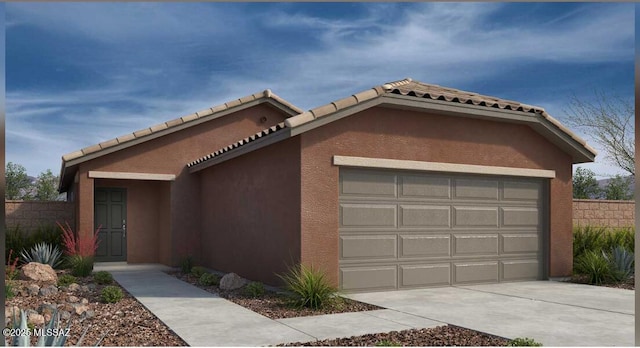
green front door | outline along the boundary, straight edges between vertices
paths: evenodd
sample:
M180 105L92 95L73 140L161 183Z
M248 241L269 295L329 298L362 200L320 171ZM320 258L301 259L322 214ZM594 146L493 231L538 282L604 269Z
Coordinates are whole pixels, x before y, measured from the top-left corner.
M116 261L126 261L126 257L127 253L126 248L126 225L127 221L126 212L126 189L122 188L96 188L94 196L95 203L94 207L95 217L95 230L100 226L99 239L99 243L95 257L95 261L103 262Z

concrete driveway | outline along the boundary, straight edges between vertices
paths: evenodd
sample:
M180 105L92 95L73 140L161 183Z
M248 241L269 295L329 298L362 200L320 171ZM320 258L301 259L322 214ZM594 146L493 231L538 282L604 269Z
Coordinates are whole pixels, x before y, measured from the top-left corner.
M533 338L547 346L634 346L634 291L550 281L535 281L412 290L351 294L347 297L427 319L460 326L508 338L525 337Z

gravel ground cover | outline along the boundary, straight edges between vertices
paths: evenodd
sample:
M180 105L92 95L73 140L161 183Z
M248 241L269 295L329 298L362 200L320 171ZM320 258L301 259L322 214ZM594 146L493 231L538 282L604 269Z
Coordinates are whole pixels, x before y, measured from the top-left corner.
M178 271L168 273L168 274L211 293L217 294L226 299L267 317L273 319L291 318L296 317L363 311L382 309L381 307L344 298L340 298L329 306L315 310L307 308L299 308L291 306L286 295L267 290L264 295L257 297L252 297L245 293L243 288L230 291L221 290L217 285L207 286L200 285L195 277L191 275L186 275Z
M123 289L124 298L116 303L102 303L100 293L104 285L98 285L93 282L93 276L77 278L76 284L68 287L59 287L31 281L17 280L12 280L15 296L5 301L5 313L9 315L4 320L10 319L13 309L22 309L29 312L35 320L49 319L53 308L57 308L61 316L61 327L65 327L71 321L70 331L65 345L76 345L84 330L88 329L82 342L82 346L93 346L101 339L100 346L187 346L183 340ZM34 293L34 285L47 290L40 293ZM36 343L36 338L32 337L32 343ZM120 287L115 281L112 285ZM27 289L32 288L31 292Z
M450 325L426 329L418 329L398 331L394 331L386 333L370 334L345 338L323 340L307 342L297 342L278 345L280 346L420 346L424 347L429 346L506 346L509 341L508 339L464 328Z
M631 290L635 290L635 280L633 276L625 281L617 283L604 283L599 286L601 286ZM570 282L591 285L588 281L588 276L584 275L575 275L571 277Z

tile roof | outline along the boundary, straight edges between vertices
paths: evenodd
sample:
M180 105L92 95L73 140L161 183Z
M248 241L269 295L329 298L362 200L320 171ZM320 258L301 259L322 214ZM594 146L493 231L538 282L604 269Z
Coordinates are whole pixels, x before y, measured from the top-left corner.
M284 128L295 128L324 117L385 95L391 94L442 101L453 103L464 104L540 115L585 148L595 156L597 152L582 139L548 114L543 108L503 99L436 85L423 83L408 78L387 83L310 110L284 120ZM222 154L247 144L253 140L246 138L189 163L188 167L202 163ZM278 130L265 130L259 133L266 135L273 133Z
M301 113L302 110L271 92L268 88L267 90L247 96L216 106L188 115L133 132L119 137L86 147L82 149L62 156L63 163L73 160L119 145L138 139L144 138L155 133L182 125L187 125L192 122L199 119L203 119L229 109L243 105L249 102L262 99L271 100L293 111L293 113Z

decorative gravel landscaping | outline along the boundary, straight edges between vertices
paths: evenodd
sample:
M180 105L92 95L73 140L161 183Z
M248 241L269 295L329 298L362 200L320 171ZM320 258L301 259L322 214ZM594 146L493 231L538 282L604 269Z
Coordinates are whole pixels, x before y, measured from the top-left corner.
M295 307L290 304L286 295L267 290L261 296L253 297L246 292L245 288L241 288L234 290L221 290L218 285L203 286L198 282L198 278L190 274L186 275L178 271L168 273L177 278L211 293L217 294L226 299L260 314L272 319L277 319L317 315L364 311L382 309L381 307L352 300L341 297L327 306L317 309Z
M345 338L283 344L278 346L424 346L506 346L511 340L464 328L450 325L433 328L396 331L386 333L370 334Z
M11 280L12 288L15 295L5 301L6 326L11 327L11 315L15 307L18 319L22 308L27 314L30 322L41 328L44 320L49 321L52 311L57 308L61 318L60 327L65 328L71 320L70 332L65 345L76 345L85 329L89 328L82 342L82 346L93 346L100 341L100 346L186 346L185 342L115 282L108 285L96 284L93 276L75 278L74 282L66 286L60 286L42 282L23 280ZM123 298L115 303L104 303L101 293L106 286L112 286L122 289ZM34 336L31 343L37 342ZM58 271L59 276L66 273Z

